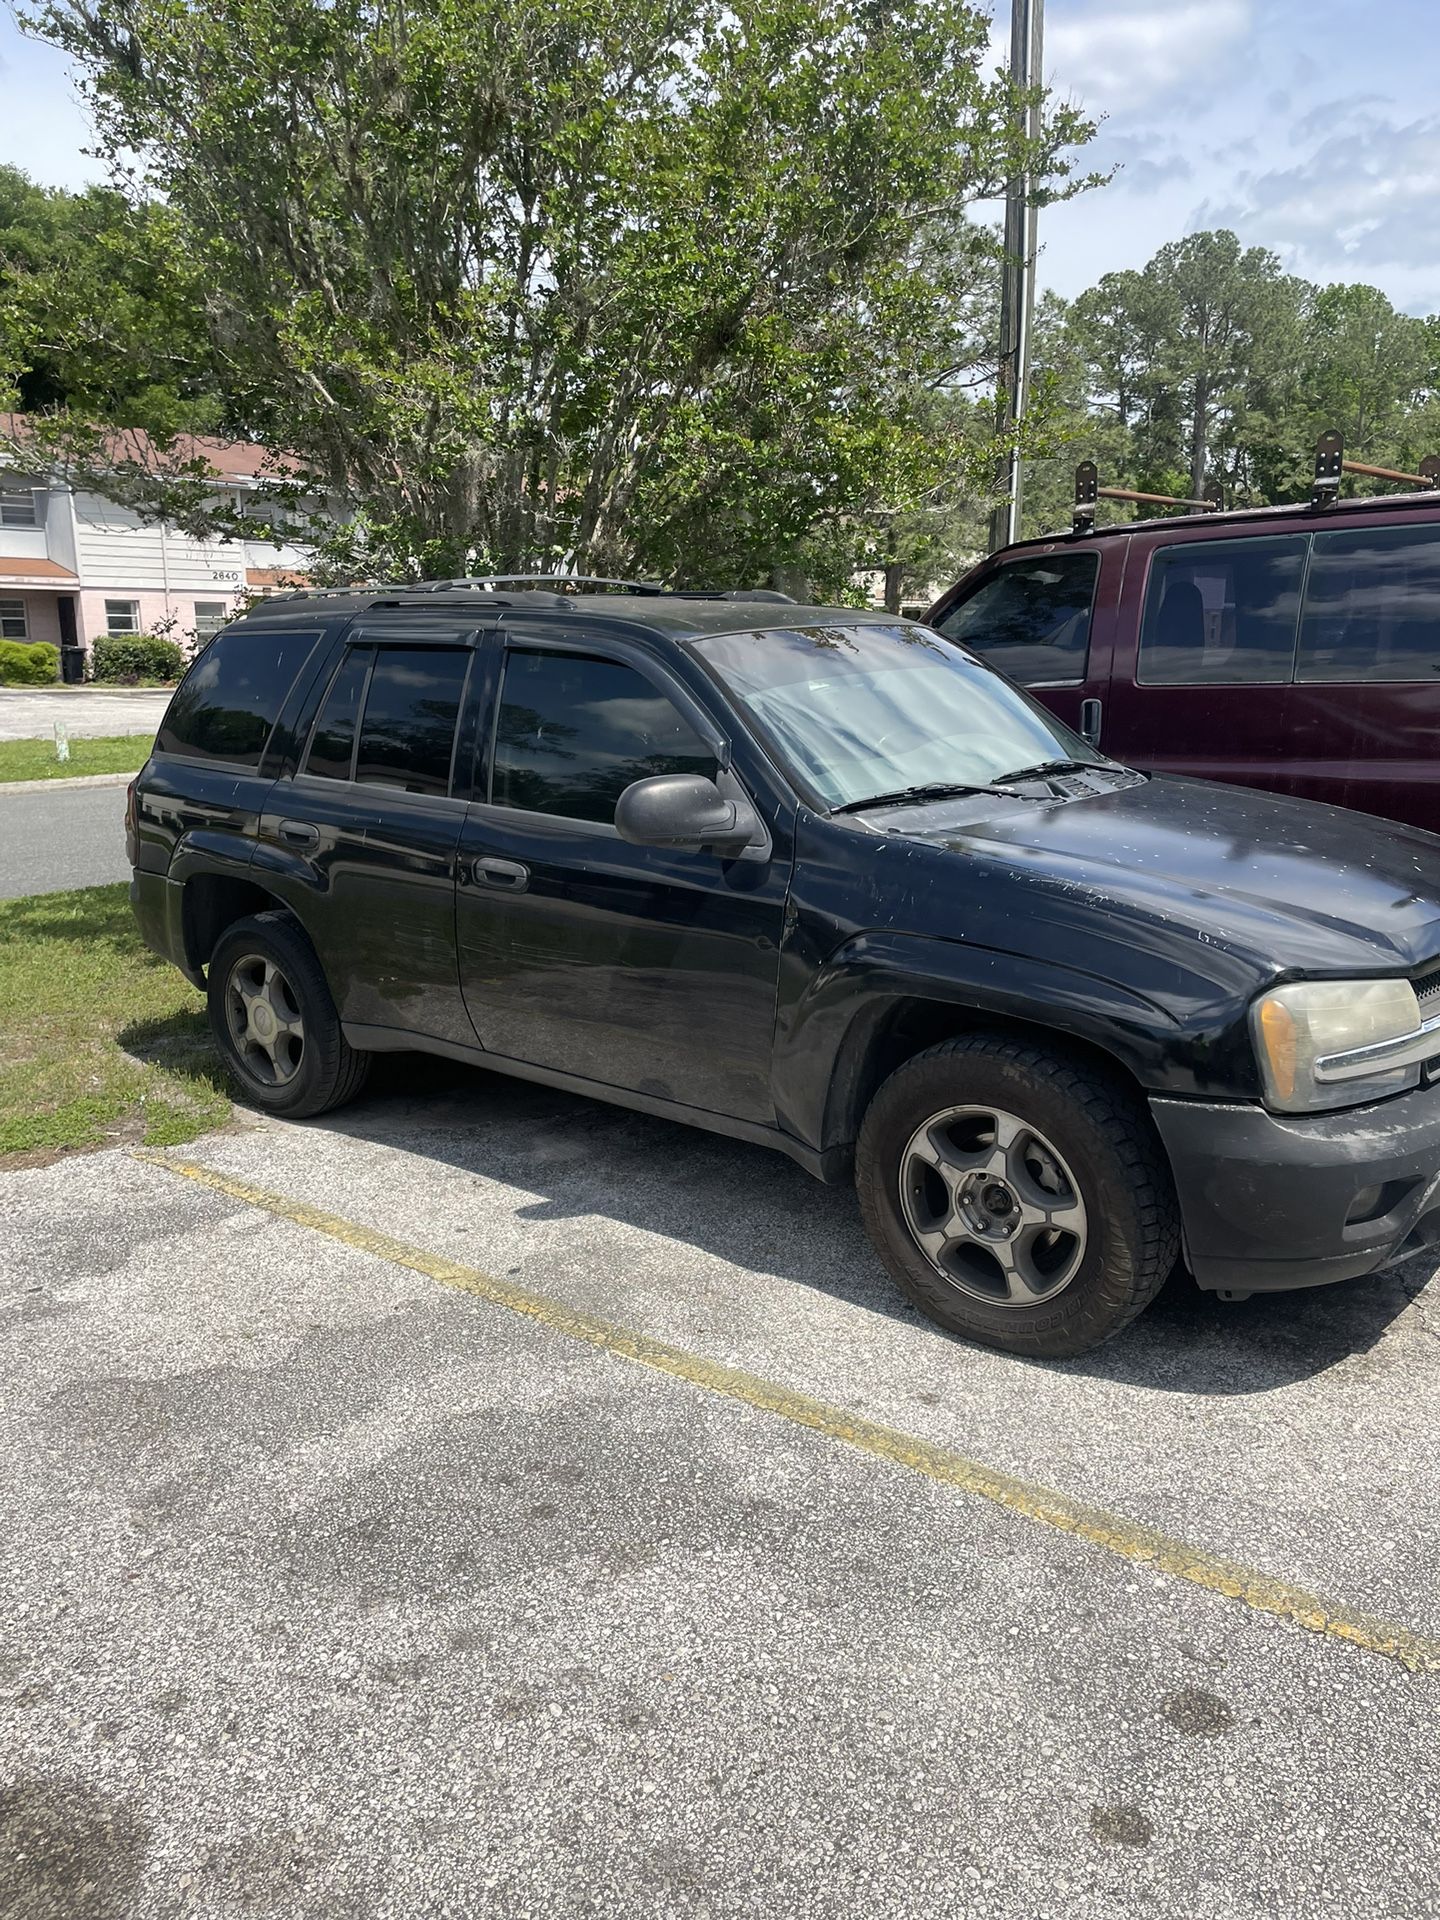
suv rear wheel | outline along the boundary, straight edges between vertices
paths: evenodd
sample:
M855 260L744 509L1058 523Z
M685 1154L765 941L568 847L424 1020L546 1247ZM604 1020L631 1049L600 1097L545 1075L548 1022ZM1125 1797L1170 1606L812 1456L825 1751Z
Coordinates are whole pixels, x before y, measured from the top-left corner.
M313 947L291 916L283 911L271 911L236 922L221 935L210 962L207 985L210 1023L221 1052L249 1104L288 1118L315 1116L349 1101L359 1092L369 1072L370 1056L352 1049L344 1038L331 994Z
M857 1185L867 1230L888 1270L914 1304L948 1330L1007 1351L1054 1359L1079 1354L1109 1339L1149 1304L1173 1268L1179 1249L1178 1212L1167 1164L1138 1104L1121 1085L1063 1057L1020 1041L979 1034L942 1044L912 1058L883 1084L866 1114L857 1151Z

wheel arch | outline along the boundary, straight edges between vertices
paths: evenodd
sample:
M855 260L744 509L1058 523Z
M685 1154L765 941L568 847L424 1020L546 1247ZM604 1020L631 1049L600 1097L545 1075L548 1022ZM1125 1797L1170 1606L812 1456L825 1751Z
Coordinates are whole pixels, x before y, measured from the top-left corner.
M1118 1048L1111 1048L1070 1028L992 1008L919 993L896 995L860 1012L847 1028L835 1065L825 1112L825 1143L853 1148L867 1107L884 1081L911 1058L937 1044L966 1035L988 1033L996 1037L1022 1040L1062 1055L1120 1083L1143 1106L1146 1092L1132 1061Z
M231 924L250 915L278 909L287 910L287 902L248 876L202 872L191 875L184 883L182 902L182 929L186 959L193 976L202 976L222 935Z

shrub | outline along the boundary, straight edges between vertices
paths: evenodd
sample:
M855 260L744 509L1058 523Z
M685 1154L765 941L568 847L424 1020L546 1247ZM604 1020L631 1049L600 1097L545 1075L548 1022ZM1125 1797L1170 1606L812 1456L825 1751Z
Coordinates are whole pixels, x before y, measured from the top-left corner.
M92 655L91 676L94 681L104 683L134 683L144 679L167 681L178 680L183 669L183 659L180 647L174 642L155 635L113 635L96 638Z
M0 640L0 684L15 686L41 686L56 681L59 673L59 649L51 643Z

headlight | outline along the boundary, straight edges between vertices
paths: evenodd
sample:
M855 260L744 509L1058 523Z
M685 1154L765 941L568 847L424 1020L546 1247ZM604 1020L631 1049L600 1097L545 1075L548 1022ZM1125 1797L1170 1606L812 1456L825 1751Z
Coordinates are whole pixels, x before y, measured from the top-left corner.
M1308 1112L1366 1102L1419 1084L1420 1061L1440 1051L1440 1032L1423 1034L1415 991L1407 980L1304 982L1280 987L1263 996L1251 1010L1252 1029L1268 1106L1281 1111Z

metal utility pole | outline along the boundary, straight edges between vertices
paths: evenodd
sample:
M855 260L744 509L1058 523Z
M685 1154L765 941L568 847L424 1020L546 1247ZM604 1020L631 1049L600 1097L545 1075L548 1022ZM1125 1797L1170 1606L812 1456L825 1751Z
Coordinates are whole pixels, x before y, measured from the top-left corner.
M996 417L997 434L1008 434L1023 414L1027 399L1037 243L1037 216L1028 169L1007 182ZM1043 53L1043 0L1012 0L1010 75L1017 86L1033 90L1041 85ZM1006 455L998 483L1003 497L991 517L989 550L994 551L1017 538L1021 498L1021 464L1013 449ZM1041 111L1037 100L1026 112L1027 139L1038 142L1041 131Z

